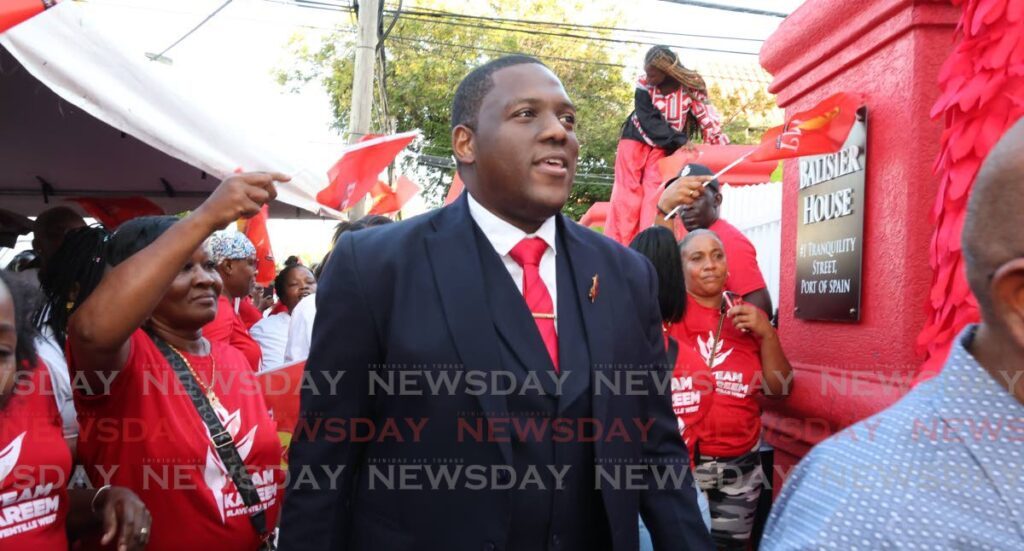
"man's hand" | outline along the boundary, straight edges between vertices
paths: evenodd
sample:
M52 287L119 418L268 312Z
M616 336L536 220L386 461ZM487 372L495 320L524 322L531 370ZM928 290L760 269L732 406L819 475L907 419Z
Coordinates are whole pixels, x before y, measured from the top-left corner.
M207 222L212 230L221 229L240 218L255 216L263 205L273 200L277 195L274 182L288 182L291 177L278 173L253 172L233 175L222 181L215 190L196 210L193 214Z
M711 181L714 177L707 175L691 176L679 177L668 181L670 182L663 192L659 199L658 208L665 212L670 212L677 207L684 205L689 205L696 201L704 192L704 183Z
M114 486L100 493L97 499L98 513L103 525L102 545L111 544L118 535L116 546L117 551L137 551L145 548L149 540L152 518L146 507L137 495L127 488Z

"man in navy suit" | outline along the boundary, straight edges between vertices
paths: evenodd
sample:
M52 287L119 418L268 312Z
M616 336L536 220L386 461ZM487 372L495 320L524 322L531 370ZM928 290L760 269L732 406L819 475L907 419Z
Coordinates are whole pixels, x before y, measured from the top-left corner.
M290 480L281 521L281 550L436 551L636 550L638 546L638 513L642 515L658 550L712 548L697 507L687 453L672 413L654 270L643 257L559 214L573 183L579 146L575 133L575 110L559 79L537 59L510 55L474 69L459 85L452 108L452 145L467 192L446 208L400 223L345 235L337 244L319 286L316 317L299 422L290 450Z

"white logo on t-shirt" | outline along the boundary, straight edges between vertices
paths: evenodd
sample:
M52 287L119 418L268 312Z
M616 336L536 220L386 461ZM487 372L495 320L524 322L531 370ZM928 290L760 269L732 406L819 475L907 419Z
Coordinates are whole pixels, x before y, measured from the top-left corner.
M0 451L0 481L4 480L13 470L19 460L23 440L27 433L27 430L18 436Z
M204 473L204 481L210 490L216 503L221 517L222 523L226 523L226 495L224 491L230 477L212 444L208 447ZM220 404L212 404L221 423L234 440L238 433L241 426L240 409L230 413ZM255 426L243 437L235 442L239 455L244 462L251 452L257 427Z
M724 343L724 339L720 338L716 344L713 331L709 331L707 341L705 341L698 335L697 339L699 351L706 364L710 363L709 367L713 369L722 364L733 351L731 348L723 353L722 350ZM712 353L712 344L715 343L714 350ZM712 354L715 360L711 363Z

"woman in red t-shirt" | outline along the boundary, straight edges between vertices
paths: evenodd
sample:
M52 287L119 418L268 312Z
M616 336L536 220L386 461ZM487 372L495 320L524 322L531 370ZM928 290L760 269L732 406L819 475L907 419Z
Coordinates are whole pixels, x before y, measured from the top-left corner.
M686 306L686 293L680 265L680 256L674 236L670 230L656 226L647 229L637 235L630 244L631 248L641 253L651 261L657 275L659 284L659 305L663 322L663 329L669 361L673 368L671 387L672 406L678 422L679 431L689 452L692 465L699 446L697 442L703 419L709 410L714 388L711 372L692 348L685 343L680 344L672 334L672 328L683 319ZM696 487L697 501L704 522L710 529L710 519L708 499L701 489ZM653 550L653 542L641 518L640 525L640 551Z
M679 342L696 351L713 376L715 383L713 399L699 429L699 455L695 471L698 482L708 495L711 506L712 536L718 549L745 549L749 540L763 480L758 452L761 430L760 408L754 395L785 396L790 392L792 369L782 350L778 337L764 312L733 294L727 301L723 294L728 274L725 251L719 238L712 231L699 229L687 234L680 246L687 297L686 313L682 323L672 329Z
M241 217L254 215L276 195L273 182L288 180L279 174L250 173L227 178L202 205L180 221L172 217L147 217L126 222L112 237L105 257L113 267L73 314L68 327L69 368L89 386L75 391L81 429L77 453L92 477L104 474L137 492L153 512L151 550L204 549L251 551L259 549L275 527L280 503L278 488L282 480L280 443L254 375L243 354L225 343L212 343L202 336L202 328L214 318L221 282L203 244L208 235ZM212 442L226 434L245 466L244 472L256 494L250 501L239 491L220 453ZM203 395L223 429L212 435L182 383L182 379ZM157 346L161 341L169 346L165 356ZM171 361L182 366L181 375L172 368Z
M144 549L149 536L150 516L144 505L135 494L125 488L106 486L99 489L67 489L71 467L71 452L64 439L60 415L53 397L53 386L48 372L37 359L34 344L34 327L31 321L30 288L10 272L0 272L0 549L7 551L67 550L69 538L102 529L102 541L116 541L120 548L134 551Z

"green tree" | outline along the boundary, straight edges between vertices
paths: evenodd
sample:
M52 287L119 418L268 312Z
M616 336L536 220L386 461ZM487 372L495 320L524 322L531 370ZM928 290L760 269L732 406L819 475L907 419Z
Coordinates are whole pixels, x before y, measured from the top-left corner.
M558 74L578 109L578 135L581 147L578 175L564 212L577 219L596 201L607 201L611 190L615 151L621 124L631 109L632 91L625 77L623 56L633 53L614 47L614 43L553 36L531 32L538 28L510 22L495 22L402 14L385 41L386 67L382 74L386 87L387 117L385 121L379 85L374 102L376 131L420 129L424 139L413 147L415 152L450 164L450 106L453 92L463 75L482 62L511 51L537 56ZM337 128L347 129L353 73L354 33L342 30L315 48L300 37L293 41L293 49L300 63L277 76L282 84L299 84L318 79L329 92ZM592 2L553 3L546 0L491 0L489 14L511 19L572 21L576 12L586 7L594 13ZM439 205L450 184L454 168L425 167L418 163L424 158L412 154L401 170L415 172L430 202ZM606 5L601 19L589 24L612 26L620 16L613 0L596 0ZM450 8L443 0L423 0L414 9L418 12L437 10L465 12L465 5ZM587 35L610 37L609 33L589 31ZM562 32L555 28L543 27L544 32ZM513 28L530 32L513 32Z
M400 170L411 175L424 187L428 203L440 204L452 180L454 169L450 145L450 104L455 87L468 71L491 58L514 52L537 56L558 74L578 109L578 135L581 145L577 177L563 212L577 220L595 202L609 200L613 181L615 152L622 124L633 108L633 79L644 49L599 40L554 36L550 33L612 38L610 32L593 30L577 31L505 21L454 18L440 11L465 13L471 6L451 0L420 0L399 17L384 43L386 62L383 72L378 65L378 80L383 80L387 93L383 97L377 85L374 104L376 133L420 129L424 137L412 147L414 154L406 157ZM277 75L282 84L296 86L318 80L328 90L337 128L346 131L351 100L355 35L353 29L342 29L320 44L312 45L298 35L291 45L298 63ZM620 3L613 0L570 0L558 3L547 0L489 0L489 9L477 15L515 19L583 23L598 26L614 26L622 21ZM757 143L775 103L762 88L753 92L742 89L725 92L713 83L708 93L725 122L725 130L733 143ZM585 13L602 13L600 19L581 22L578 15L585 8ZM385 26L391 23L392 13L385 15Z
M709 96L722 118L723 130L733 144L758 144L767 128L781 122L775 120L776 102L763 86L753 88L735 88L725 93L717 82L709 85Z

